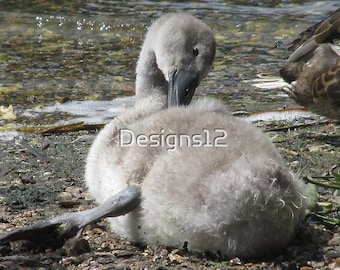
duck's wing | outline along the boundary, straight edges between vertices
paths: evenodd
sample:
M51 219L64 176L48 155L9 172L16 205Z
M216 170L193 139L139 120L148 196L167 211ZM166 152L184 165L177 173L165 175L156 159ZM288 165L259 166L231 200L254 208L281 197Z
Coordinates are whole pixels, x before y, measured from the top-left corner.
M86 226L106 217L114 217L124 215L133 210L139 205L141 193L140 187L133 185L122 191L110 198L102 204L94 208L78 212L68 213L52 218L46 221L39 222L28 226L16 229L0 237L0 245L20 240L27 240L38 245L49 243L52 245L60 246L68 239L80 235L82 231Z
M316 43L320 44L323 43L330 43L334 41L335 39L339 39L340 37L340 8L339 8L330 16L319 25L315 31L313 36Z
M288 50L292 52L287 61L285 65L280 71L280 75L286 82L290 83L296 80L302 71L305 64L307 62L312 58L315 50L318 46L324 43L331 43L335 40L340 38L340 9L337 9L328 17L324 20L317 23L301 33L300 33L299 37L292 42L288 46Z
M323 22L324 21L321 21L317 23L307 28L307 29L300 33L298 37L292 41L287 45L287 50L291 52L293 52L297 50L300 46L306 42L311 38L312 38L315 32L320 26Z
M340 108L340 59L337 63L328 70L320 75L313 83L312 88L313 93L314 97L314 100L317 100L321 98L328 99L334 108Z
M311 26L304 31L299 34L299 36L287 45L287 50L291 52L296 51L299 47L305 43L311 38L313 38L317 44L332 42L332 40L340 37L340 8L330 14L327 18Z

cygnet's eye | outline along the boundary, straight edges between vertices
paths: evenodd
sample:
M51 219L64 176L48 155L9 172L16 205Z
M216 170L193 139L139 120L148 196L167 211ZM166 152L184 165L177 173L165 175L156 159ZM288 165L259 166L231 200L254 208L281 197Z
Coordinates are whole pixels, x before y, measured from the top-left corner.
M193 48L193 51L192 52L195 58L199 53L199 52L198 48Z

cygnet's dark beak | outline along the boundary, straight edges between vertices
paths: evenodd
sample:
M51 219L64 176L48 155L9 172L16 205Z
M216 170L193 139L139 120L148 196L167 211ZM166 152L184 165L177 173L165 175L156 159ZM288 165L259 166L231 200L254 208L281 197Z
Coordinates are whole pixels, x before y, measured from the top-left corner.
M180 70L178 71L170 72L169 75L168 99L168 107L175 106L185 105L189 105L191 101L195 91L198 85L199 79L198 73L193 71L187 70Z

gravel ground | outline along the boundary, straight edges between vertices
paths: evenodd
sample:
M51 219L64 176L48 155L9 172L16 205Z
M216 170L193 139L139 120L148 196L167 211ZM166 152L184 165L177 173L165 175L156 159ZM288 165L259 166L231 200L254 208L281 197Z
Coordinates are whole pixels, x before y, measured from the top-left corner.
M285 252L274 257L257 261L249 260L245 261L235 258L224 260L208 255L195 254L169 247L137 246L119 239L112 234L106 222L101 221L85 229L81 241L70 240L61 248L35 247L19 241L0 248L0 269L290 269L333 269L338 260L340 268L340 236L338 227L321 223L313 215L308 217ZM83 177L86 153L96 133L90 132L78 132L59 135L28 134L14 140L0 141L0 235L14 228L30 224L40 220L67 212L83 210L95 206L83 183ZM312 175L323 175L336 166L335 171L339 173L340 150L340 125L332 123L271 133L271 137L291 168L303 176ZM338 198L332 190L319 188L318 204L333 209L338 207Z

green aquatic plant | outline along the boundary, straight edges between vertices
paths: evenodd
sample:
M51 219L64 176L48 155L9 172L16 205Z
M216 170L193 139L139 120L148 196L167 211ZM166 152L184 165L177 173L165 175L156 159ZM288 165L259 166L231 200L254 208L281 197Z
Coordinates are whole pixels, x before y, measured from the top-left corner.
M303 179L307 181L308 182L314 184L314 185L326 188L336 189L340 189L340 174L332 172L331 175L327 176L308 176ZM326 180L326 182L322 182L317 180L318 179L322 179Z
M338 190L340 190L340 174L333 172L327 176L308 176L303 179L308 182L307 187L308 187L309 203L308 212L307 217L311 217L327 226L331 226L340 225L340 199L338 195ZM325 201L318 201L318 194L317 187L327 189L334 189L334 199Z

